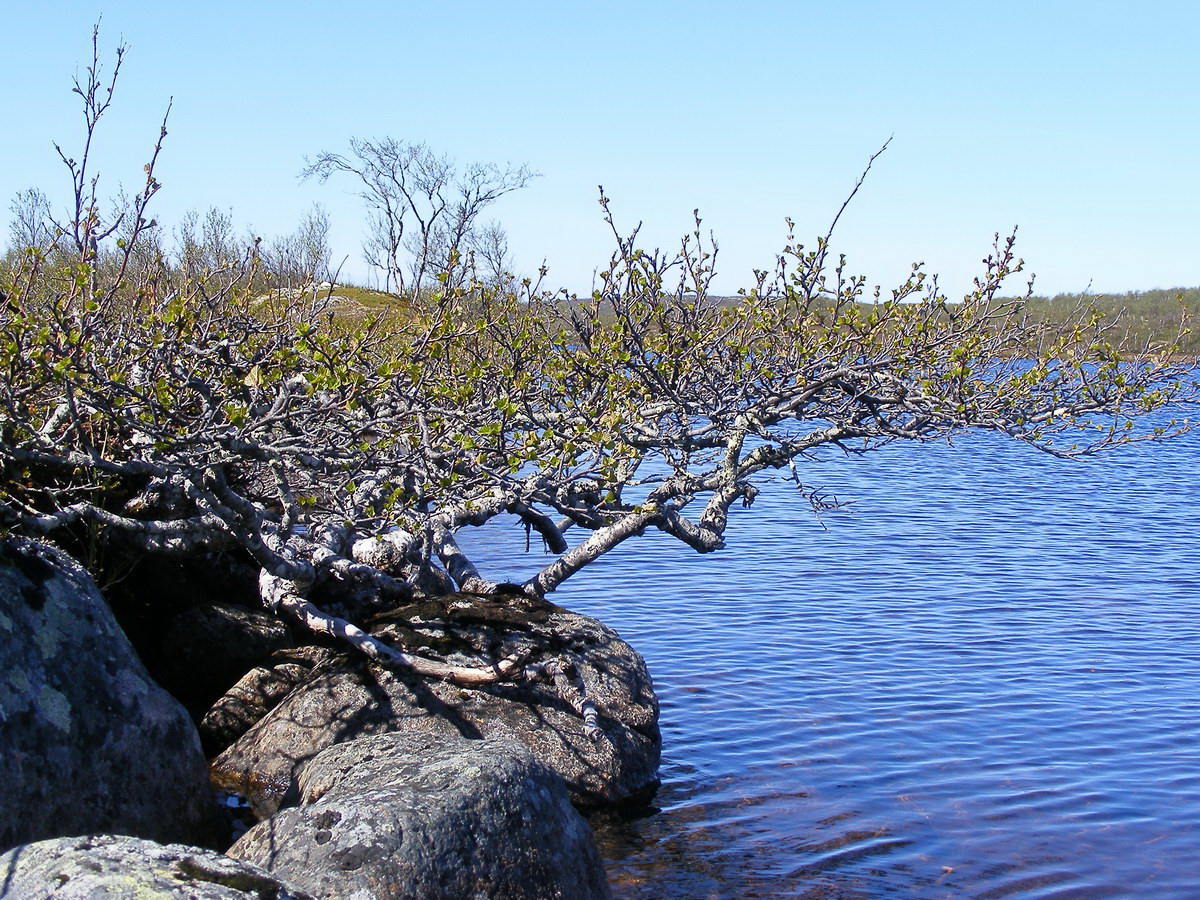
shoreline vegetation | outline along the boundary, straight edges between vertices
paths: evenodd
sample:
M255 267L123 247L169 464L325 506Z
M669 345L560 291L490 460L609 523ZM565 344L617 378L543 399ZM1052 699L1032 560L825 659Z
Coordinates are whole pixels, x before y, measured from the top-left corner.
M894 288L874 289L831 248L840 210L826 233L804 244L793 233L737 299L714 297L717 246L699 220L673 251L649 250L617 223L602 190L598 202L613 248L587 296L512 275L502 230L479 222L490 202L535 176L527 167L458 166L420 142L351 140L348 155L321 153L309 174L353 180L374 231L363 251L386 276L389 293L341 287L330 263L327 217L317 208L288 237L245 240L222 211L187 217L171 236L152 216L165 119L136 195L104 203L91 155L125 52L105 75L94 31L92 65L75 82L86 128L77 157L58 149L73 191L64 216L36 189L17 197L11 245L0 264L0 534L21 541L13 559L45 581L49 540L84 565L103 591L128 590L155 565L164 576L132 600L157 614L184 591L203 592L203 575L230 575L194 602L211 613L226 597L243 597L243 610L227 611L237 632L260 629L327 649L338 660L240 668L275 705L247 726L256 740L273 720L288 723L270 779L249 770L244 784L271 784L273 801L294 800L316 730L303 724L327 715L337 742L412 727L412 717L364 682L428 700L459 737L476 740L520 717L536 726L523 746L570 785L581 767L579 795L618 803L655 783L661 739L654 690L634 649L620 646L629 678L614 677L603 626L546 624L566 616L547 598L563 583L627 541L656 531L701 554L723 550L727 528L762 490L792 490L817 517L843 504L826 492L811 461L829 452L859 458L898 441L924 445L982 429L1057 458L1073 458L1187 432L1186 420L1139 428L1150 413L1200 402L1200 382L1183 362L1191 290L1178 303L1153 292L1134 296L1126 314L1106 317L1084 298L1005 298L1024 263L1000 234L966 297L950 301L918 265ZM493 521L513 521L545 549L538 571L520 585L494 581L455 535ZM183 628L183 649L197 652L196 671L211 671L233 642L201 643L195 629ZM150 614L142 636L161 647L169 626ZM362 693L361 715L338 705L347 692ZM524 712L494 711L488 699L508 698ZM320 811L322 847L336 819ZM871 158L846 203L856 195L881 149ZM287 713L310 700L318 716ZM551 731L567 751L546 750ZM42 646L36 627L21 639Z
M1125 335L1116 345L1123 352L1131 352L1137 348L1155 345L1174 348L1173 352L1180 358L1196 360L1200 355L1200 333L1193 328L1180 329L1180 321L1195 322L1200 314L1200 287L1180 287L1108 294L1062 293L1049 297L1034 295L1024 302L1034 317L1050 326L1067 321L1073 309L1088 305L1109 320L1118 323L1117 333Z
M718 248L698 215L675 249L646 249L636 227L622 228L601 187L599 205L613 248L587 296L551 286L544 265L536 278L513 276L503 230L479 219L496 199L537 177L528 167L457 163L417 141L350 139L347 153L320 152L302 176L348 181L363 201L370 234L363 252L392 291L335 290L327 215L315 207L290 235L267 240L240 234L228 212L190 213L171 233L152 215L168 119L159 126L139 192L108 202L93 158L124 60L123 46L106 72L96 28L90 66L74 80L84 128L76 156L55 145L72 189L65 214L33 187L15 198L10 242L0 272L0 529L63 541L109 581L138 553L186 559L228 553L255 572L261 605L296 628L335 640L381 665L463 685L548 680L594 735L597 711L574 672L518 647L504 657L452 662L400 649L361 627L381 607L454 592L540 600L614 548L653 529L703 554L722 550L732 507L750 507L762 489L788 481L818 515L840 507L805 465L825 451L860 457L896 441L932 442L971 430L989 430L1056 457L1076 457L1184 432L1184 420L1138 431L1138 419L1165 407L1200 401L1200 385L1185 364L1188 303L1138 294L1132 311L1108 317L1086 301L1007 296L1023 267L1012 236L997 234L967 296L949 299L918 263L899 285L874 287L834 250L834 232L886 145L873 154L824 234L804 241L789 221L785 244L734 300L714 295ZM543 568L519 586L498 583L479 570L454 535L508 515L549 550Z
M1190 328L1181 331L1181 321L1194 322L1200 315L1200 287L1173 287L1115 293L1059 293L1052 296L1034 294L1026 298L1004 298L1007 302L1022 303L1033 319L1049 328L1071 321L1081 308L1092 309L1117 326L1116 348L1125 354L1152 346L1169 347L1174 358L1193 359L1200 357L1200 331ZM408 299L400 295L347 282L335 284L325 283L311 287L348 301L364 314L403 311L408 307ZM710 304L729 306L742 302L745 298L731 295L714 295L707 298Z

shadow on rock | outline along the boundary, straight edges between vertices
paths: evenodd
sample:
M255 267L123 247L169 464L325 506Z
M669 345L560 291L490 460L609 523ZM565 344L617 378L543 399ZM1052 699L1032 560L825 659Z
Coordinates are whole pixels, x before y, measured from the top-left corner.
M87 573L75 561L48 544L11 537L0 542L0 784L0 849L45 838L108 831L214 847L219 842L217 813L196 731L185 709L151 679Z
M529 597L454 595L393 610L373 623L372 633L407 652L430 655L454 664L476 666L525 649L535 659L555 656L573 665L598 713L599 736L589 738L579 713L549 684L522 680L475 687L431 681L380 667L354 655L336 654L314 666L290 692L213 761L214 780L225 789L247 796L260 818L279 809L304 764L326 748L361 737L394 732L448 742L465 738L514 739L564 778L573 803L585 807L644 801L656 788L660 749L657 700L643 659L611 629L597 621Z

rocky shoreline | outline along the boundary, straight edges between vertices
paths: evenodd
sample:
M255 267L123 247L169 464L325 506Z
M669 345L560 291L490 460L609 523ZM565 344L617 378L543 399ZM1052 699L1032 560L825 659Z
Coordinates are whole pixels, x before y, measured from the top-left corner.
M118 881L166 897L259 898L606 897L609 889L583 809L646 802L655 789L660 748L657 701L643 659L604 624L525 596L452 595L374 614L372 632L407 650L430 652L453 663L502 658L517 647L552 658L573 674L596 714L589 727L556 684L533 680L465 687L391 671L334 646L300 645L279 622L236 603L238 589L179 601L190 588L164 580L131 582L143 620L126 623L134 648L86 571L58 548L11 537L0 541L0 768L6 786L0 810L0 898L105 896ZM215 800L214 785L245 801L242 825ZM191 712L156 683L155 676L189 705Z

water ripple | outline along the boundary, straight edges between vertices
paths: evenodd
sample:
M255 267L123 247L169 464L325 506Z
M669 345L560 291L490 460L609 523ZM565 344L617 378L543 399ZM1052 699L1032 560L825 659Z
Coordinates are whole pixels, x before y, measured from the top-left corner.
M764 492L751 511L738 510L727 552L694 557L658 535L629 544L570 582L554 599L615 626L647 658L663 703L664 781L653 815L597 818L596 827L616 897L1194 898L1200 894L1200 551L1195 540L1200 438L1129 451L1079 464L1059 462L984 435L945 446L899 447L859 460L827 460L812 478L855 504L856 514L830 516L822 529L785 489ZM539 560L519 554L523 534L490 534L474 546L491 561L493 577L527 577Z

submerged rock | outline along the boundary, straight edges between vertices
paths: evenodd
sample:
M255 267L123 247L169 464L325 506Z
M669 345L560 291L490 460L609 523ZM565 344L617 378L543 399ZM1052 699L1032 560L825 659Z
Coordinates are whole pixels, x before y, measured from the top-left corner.
M213 762L214 779L225 789L247 796L260 817L275 812L305 763L327 747L364 736L399 731L438 740L497 738L516 739L563 777L574 802L589 807L647 798L656 785L660 750L657 700L643 659L611 629L594 620L524 596L481 597L458 595L395 610L375 623L373 633L411 653L425 653L462 666L497 660L519 649L534 649L534 658L563 657L576 667L599 714L600 737L590 739L579 714L548 684L525 681L467 688L387 670L348 653L315 667L298 687Z
M0 897L15 900L92 900L99 898L157 898L161 900L314 900L310 895L252 864L227 857L212 851L178 844L164 845L138 838L109 835L63 838L22 845L0 855Z
M116 832L155 839L213 846L218 840L218 817L195 727L183 707L152 681L88 574L64 553L47 544L16 538L0 540L0 785L0 849L45 838L96 832Z
M518 742L453 740L391 733L338 744L304 765L298 787L299 807L285 809L251 829L228 851L231 856L254 863L322 897L370 900L455 900L467 897L592 900L609 896L602 865L586 821L572 808L562 780Z

